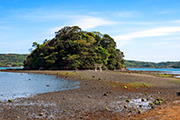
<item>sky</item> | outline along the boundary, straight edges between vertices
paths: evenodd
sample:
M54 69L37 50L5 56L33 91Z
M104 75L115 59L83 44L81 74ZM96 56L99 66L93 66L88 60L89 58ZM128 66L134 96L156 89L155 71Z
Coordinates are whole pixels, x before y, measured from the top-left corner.
M71 26L78 25L82 30L89 31L98 31L104 34L108 34L115 40L118 49L120 49L125 55L124 59L129 60L134 60L152 62L180 61L180 51L179 53L180 45L180 0L87 0L19 0L0 0L0 54L14 53L23 54L29 54L29 48L31 48L33 41L42 44L45 39L51 39L56 35L53 33L66 26Z

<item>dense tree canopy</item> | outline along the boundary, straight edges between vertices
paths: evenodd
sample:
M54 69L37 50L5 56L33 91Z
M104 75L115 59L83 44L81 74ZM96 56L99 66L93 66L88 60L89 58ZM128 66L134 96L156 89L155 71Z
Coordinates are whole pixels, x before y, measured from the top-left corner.
M0 54L0 67L18 67L23 66L23 62L26 58L27 56L27 54Z
M116 43L113 38L106 34L104 34L104 35L99 32L94 31L92 32L82 31L78 26L74 26L70 27L68 26L63 28L57 32L55 32L55 36L56 37L51 40L45 40L43 44L41 45L34 42L32 46L36 47L28 56L26 60L24 62L24 68L27 69L92 69L94 68L94 64L103 64L103 69L119 69L124 67L124 61L123 56L124 58L123 52L122 52L118 49L116 49Z
M178 62L158 62L160 63L148 62L136 61L130 60L126 60L125 62L125 66L131 68L180 68L180 61Z

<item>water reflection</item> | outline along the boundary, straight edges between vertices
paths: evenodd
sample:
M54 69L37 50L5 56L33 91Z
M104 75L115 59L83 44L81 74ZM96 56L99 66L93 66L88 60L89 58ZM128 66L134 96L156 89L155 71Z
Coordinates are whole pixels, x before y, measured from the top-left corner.
M72 80L62 79L63 78L58 78L55 76L49 75L39 74L15 73L10 73L0 72L0 84L1 82L0 89L0 101L10 99L10 98L25 97L31 95L42 93L52 92L57 91L61 91L69 89L73 89L78 88L80 83Z

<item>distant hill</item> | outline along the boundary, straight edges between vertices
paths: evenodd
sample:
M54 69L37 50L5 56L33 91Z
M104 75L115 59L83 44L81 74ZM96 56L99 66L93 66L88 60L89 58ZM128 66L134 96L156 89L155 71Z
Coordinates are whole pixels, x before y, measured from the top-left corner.
M0 67L18 67L23 66L23 62L26 58L28 55L26 54L0 54Z
M158 62L160 63L148 62L139 61L129 60L125 60L125 66L129 68L180 68L180 61L178 62ZM5 67L9 66L9 67L13 66L11 67L17 67L25 65L23 63L26 58L27 58L28 54L0 54L0 67Z
M148 62L139 61L129 60L125 60L125 66L131 68L180 68L180 61L178 62L158 62L160 63Z

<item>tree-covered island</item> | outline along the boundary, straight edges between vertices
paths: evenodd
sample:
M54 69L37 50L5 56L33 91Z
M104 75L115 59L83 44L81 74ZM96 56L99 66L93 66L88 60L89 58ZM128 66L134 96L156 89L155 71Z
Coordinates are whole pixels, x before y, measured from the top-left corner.
M26 60L24 62L24 69L78 69L82 70L87 69L94 69L94 65L97 64L102 64L102 68L111 70L118 69L125 67L124 62L124 58L123 60L124 54L118 49L116 49L116 43L112 37L107 34L100 34L102 33L96 31L90 32L85 31L81 30L78 26L74 26L70 27L68 26L63 28L57 32L55 32L55 37L51 40L45 40L43 44L38 44L34 41L33 45L35 48L28 56Z

